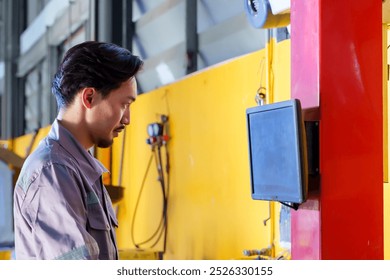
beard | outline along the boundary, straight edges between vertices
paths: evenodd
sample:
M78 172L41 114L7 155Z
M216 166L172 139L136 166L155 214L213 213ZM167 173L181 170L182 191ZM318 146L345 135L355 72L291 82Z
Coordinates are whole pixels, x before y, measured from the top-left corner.
M96 144L99 148L107 148L111 146L112 146L113 142L113 139L106 139L99 138L98 140L97 138L95 142Z

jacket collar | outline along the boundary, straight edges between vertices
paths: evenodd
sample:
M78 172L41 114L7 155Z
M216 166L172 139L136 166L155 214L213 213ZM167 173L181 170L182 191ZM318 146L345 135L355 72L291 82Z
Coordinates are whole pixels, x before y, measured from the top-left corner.
M48 138L57 142L74 158L79 165L82 172L89 182L92 186L100 176L104 173L108 171L101 162L92 156L90 152L86 150L66 128L61 125L60 121L56 119L53 123L50 131L48 135Z

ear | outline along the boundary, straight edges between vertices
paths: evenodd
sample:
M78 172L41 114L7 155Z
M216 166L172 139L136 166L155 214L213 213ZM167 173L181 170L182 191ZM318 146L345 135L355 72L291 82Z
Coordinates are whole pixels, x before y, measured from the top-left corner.
M85 108L91 109L92 106L95 99L96 99L96 95L97 93L95 89L90 87L88 87L81 90L81 95L82 103Z

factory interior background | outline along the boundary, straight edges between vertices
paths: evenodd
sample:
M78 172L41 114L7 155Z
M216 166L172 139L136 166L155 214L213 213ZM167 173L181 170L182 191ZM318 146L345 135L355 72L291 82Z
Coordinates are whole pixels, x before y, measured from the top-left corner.
M55 101L50 91L51 80L64 53L73 45L88 40L108 41L126 47L145 61L143 70L137 77L140 93L131 108L131 123L109 149L94 149L93 154L111 171L103 177L118 217L117 238L121 259L209 260L249 259L390 259L390 187L388 181L388 25L390 21L390 1L281 0L277 1L225 0L0 0L0 218L0 259L13 259L12 188L22 163L48 132L57 112ZM297 209L276 201L253 199L251 195L251 171L246 110L259 106L259 95L265 104L274 104L296 98L301 100L305 121L315 121L319 126L317 168L310 178L307 196ZM154 123L163 127L163 137L160 145L151 145L149 129Z

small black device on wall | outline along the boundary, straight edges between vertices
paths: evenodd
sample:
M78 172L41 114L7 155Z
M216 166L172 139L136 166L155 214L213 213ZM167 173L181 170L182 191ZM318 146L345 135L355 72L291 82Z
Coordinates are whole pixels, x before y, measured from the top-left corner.
M300 102L297 98L292 100L284 101L246 109L249 151L251 190L252 199L259 200L278 201L295 209L301 204L306 201L308 192L308 166L307 147L304 121Z

